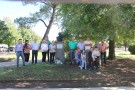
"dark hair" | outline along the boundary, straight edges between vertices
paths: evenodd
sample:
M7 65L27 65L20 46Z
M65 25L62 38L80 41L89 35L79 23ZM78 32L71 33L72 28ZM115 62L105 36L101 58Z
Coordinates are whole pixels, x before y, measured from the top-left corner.
M29 41L30 40L25 40L25 43Z

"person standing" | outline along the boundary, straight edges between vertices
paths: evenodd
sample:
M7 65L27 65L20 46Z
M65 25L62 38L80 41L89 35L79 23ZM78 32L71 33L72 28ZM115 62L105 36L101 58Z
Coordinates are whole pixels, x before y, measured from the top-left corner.
M29 43L29 40L26 40L25 44L23 48L24 50L25 62L29 62L29 58L30 54L31 46Z
M86 58L85 50L83 50L81 56L81 61L82 59L80 68L83 69L83 68L87 69Z
M35 40L34 38L34 42L31 44L32 52L32 64L35 64L33 63L37 64L37 60L38 52L39 45L36 38ZM35 61L34 59L35 56Z
M73 64L74 62L74 55L75 57L74 53L75 55L75 50L77 46L77 44L74 40L74 37L72 37L72 39L69 43L70 55L70 64Z
M83 40L81 38L80 41L77 45L77 48L79 48L82 54L82 50L83 51L85 46Z
M52 41L52 45L51 43L49 47L50 55L50 64L54 63L55 54L56 50L56 46L54 41Z
M104 60L104 64L106 64L106 52L107 46L104 40L103 39L101 46L101 60L103 55Z
M90 52L92 45L92 41L91 43L90 38L87 37L86 41L84 42L86 54L86 62L88 62L88 56Z
M48 37L47 35L45 39L48 46L49 48L50 43L51 44ZM48 62L50 62L50 58L49 55L50 57L49 53L49 49L48 49L47 54L48 58Z
M41 47L42 57L42 62L46 62L46 55L48 51L48 46L45 39L42 41Z
M19 67L19 58L21 55L23 66L25 66L25 59L23 51L23 47L24 45L22 43L22 39L19 39L17 44L15 46L15 50L17 58L17 67Z

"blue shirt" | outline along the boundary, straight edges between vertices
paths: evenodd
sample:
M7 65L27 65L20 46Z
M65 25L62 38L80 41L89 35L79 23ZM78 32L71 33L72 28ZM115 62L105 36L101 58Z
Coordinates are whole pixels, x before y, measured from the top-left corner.
M51 44L49 40L46 40L46 44L49 46Z
M77 45L77 46L80 50L84 50L85 45L84 45L83 41L81 44L80 41Z
M23 51L24 44L23 46L23 44L19 44L19 43L15 45L15 51Z

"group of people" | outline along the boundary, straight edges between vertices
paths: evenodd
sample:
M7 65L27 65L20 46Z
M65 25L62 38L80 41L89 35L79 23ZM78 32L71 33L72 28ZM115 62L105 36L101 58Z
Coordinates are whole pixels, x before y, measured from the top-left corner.
M50 64L54 63L54 59L56 50L56 46L54 41L50 42L48 39L48 37L47 37L42 41L40 49L39 48L40 44L37 42L37 38L36 40L35 38L32 44L30 44L29 40L26 40L24 45L22 42L22 39L19 39L17 44L15 46L15 50L17 58L17 67L19 67L19 57L21 56L23 64L24 67L26 65L24 64L29 62L30 52L32 49L32 64L35 64L33 63L37 64L37 62L38 52L41 51L42 53L42 62L46 62L46 56L48 53L48 62L50 62Z
M104 40L100 43L97 41L95 41L95 44L92 44L92 42L89 37L88 39L87 37L86 41L83 41L81 38L80 41L78 43L74 40L74 36L70 42L69 41L70 57L70 63L71 65L75 63L82 69L85 69L89 68L93 70L94 69L98 69L99 67L100 62L102 59L103 57L104 63L105 65L106 63L106 52L107 46Z

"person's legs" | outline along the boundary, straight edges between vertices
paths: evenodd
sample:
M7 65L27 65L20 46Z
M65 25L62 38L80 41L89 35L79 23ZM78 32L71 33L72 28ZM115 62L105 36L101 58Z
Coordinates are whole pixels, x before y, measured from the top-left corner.
M42 62L45 62L45 52L42 52Z
M103 56L104 54L104 64L106 64L106 52L104 52Z
M28 56L27 61L28 63L29 61L29 59L30 53L27 53Z
M34 50L32 50L32 64L34 64Z
M17 63L17 67L19 67L19 61L20 53L18 52L16 52Z
M72 64L74 61L73 62L74 58L74 50L70 50L70 63Z
M50 60L50 56L49 58L50 55L48 54L50 54L48 49L47 53L48 59L48 63Z
M23 66L25 66L25 60L24 53L22 52L20 52L22 60Z
M86 50L86 62L88 62L88 57L90 56L88 56L90 52L90 50Z
M85 62L82 60L81 66L81 70L84 66Z
M37 62L38 50L36 50L34 56L35 54L35 64L37 64Z
M55 55L55 51L53 54L53 61L52 61L54 64Z
M50 53L50 65L52 63L53 55L53 53Z

